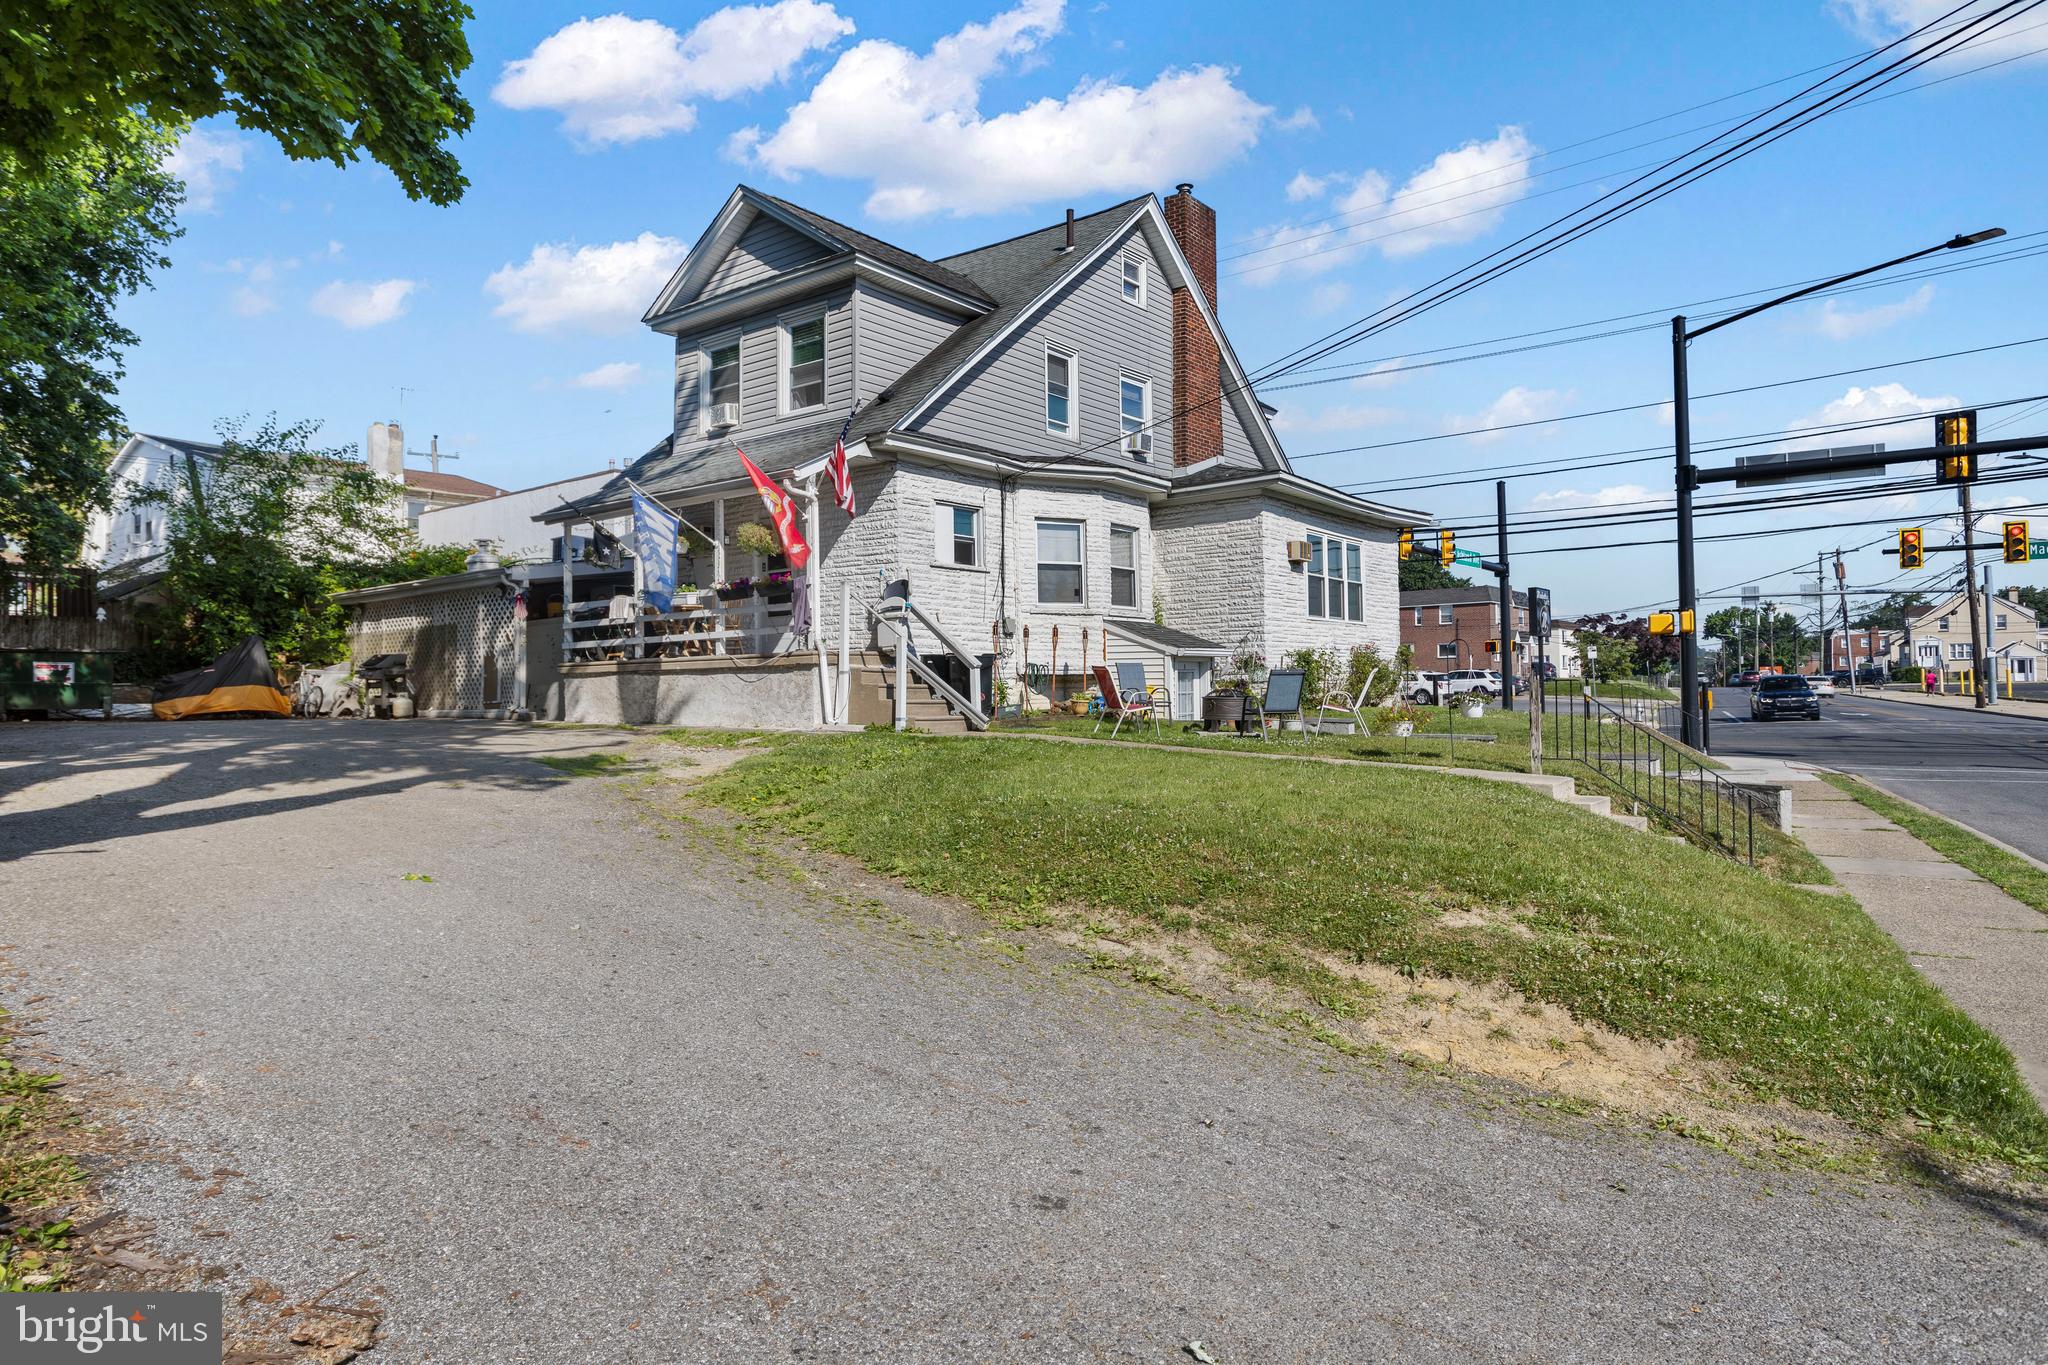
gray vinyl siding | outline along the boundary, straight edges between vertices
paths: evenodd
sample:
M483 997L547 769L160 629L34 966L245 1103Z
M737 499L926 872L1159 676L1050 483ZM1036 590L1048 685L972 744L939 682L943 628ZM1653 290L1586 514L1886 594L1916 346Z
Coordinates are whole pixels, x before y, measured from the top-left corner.
M1149 463L1138 468L1172 468L1171 422L1163 421L1172 411L1172 301L1143 233L1135 230L1090 269L1068 282L1031 324L1019 330L999 352L982 362L916 425L928 433L1038 459L1072 458L1078 450L1090 450L1090 458L1120 460L1119 372L1151 380L1154 446ZM1073 352L1077 358L1078 433L1074 440L1048 434L1044 418L1044 365L1047 344ZM1127 253L1147 261L1149 282L1146 306L1139 310L1121 298L1121 260Z
M856 396L865 402L898 380L909 369L953 333L957 325L956 319L889 291L861 283L855 290L855 328L858 346Z
M1246 429L1244 417L1237 400L1227 400L1224 406L1222 426L1223 442L1223 459L1226 464L1257 468L1263 467ZM1224 383L1226 391L1231 386L1227 377Z
M699 297L708 297L753 285L825 255L827 250L814 239L799 233L773 218L761 215L741 236L739 240L710 274Z
M675 432L680 440L700 440L699 371L704 362L703 349L711 341L724 341L737 332L741 343L741 425L728 433L744 441L748 434L769 430L787 420L816 421L822 413L813 408L788 420L780 412L780 353L779 330L783 317L799 317L814 305L797 303L701 333L688 334L677 338ZM853 401L853 309L851 289L842 287L825 297L826 399L823 412L845 412Z

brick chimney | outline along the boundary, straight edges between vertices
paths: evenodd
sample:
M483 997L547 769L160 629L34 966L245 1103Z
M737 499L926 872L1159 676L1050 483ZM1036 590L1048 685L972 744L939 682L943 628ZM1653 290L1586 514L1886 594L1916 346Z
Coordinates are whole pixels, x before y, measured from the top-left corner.
M404 479L405 444L402 428L398 422L375 422L369 428L365 448L365 461L370 469L388 478L402 483Z
M1222 454L1222 422L1220 350L1190 289L1183 287L1172 290L1173 384L1173 450L1175 466L1189 466ZM1213 209L1192 196L1192 184L1182 183L1164 203L1165 219L1213 314L1217 305L1215 214Z

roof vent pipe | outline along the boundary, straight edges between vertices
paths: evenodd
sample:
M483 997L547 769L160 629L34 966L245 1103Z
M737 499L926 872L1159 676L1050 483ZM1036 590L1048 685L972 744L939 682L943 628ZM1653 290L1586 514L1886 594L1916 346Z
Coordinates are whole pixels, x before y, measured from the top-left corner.
M1065 219L1065 231L1064 244L1061 249L1064 252L1071 252L1075 246L1075 213L1071 207L1066 210Z

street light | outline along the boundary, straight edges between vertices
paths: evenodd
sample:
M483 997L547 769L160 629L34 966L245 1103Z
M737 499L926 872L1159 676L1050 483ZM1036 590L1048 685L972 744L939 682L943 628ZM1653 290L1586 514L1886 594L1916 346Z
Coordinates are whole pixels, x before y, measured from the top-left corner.
M1678 559L1678 607L1680 614L1697 611L1693 537L1693 497L1695 478L1690 441L1687 347L1692 340L1776 307L1856 279L1944 251L1964 249L2005 235L2004 228L1991 228L1968 234L1960 234L1946 241L1876 265L1826 279L1688 331L1683 314L1672 318L1676 507ZM1697 635L1688 631L1681 636L1681 738L1688 746L1705 747L1699 709L1699 663Z

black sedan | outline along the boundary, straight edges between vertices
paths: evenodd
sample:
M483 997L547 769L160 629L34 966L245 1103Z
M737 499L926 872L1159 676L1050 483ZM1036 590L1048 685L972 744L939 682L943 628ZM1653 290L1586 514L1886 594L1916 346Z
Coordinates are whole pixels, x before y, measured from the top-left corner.
M1797 717L1818 720L1821 715L1820 697L1805 677L1797 675L1767 675L1760 679L1751 694L1750 711L1751 719L1767 721L1788 717Z

